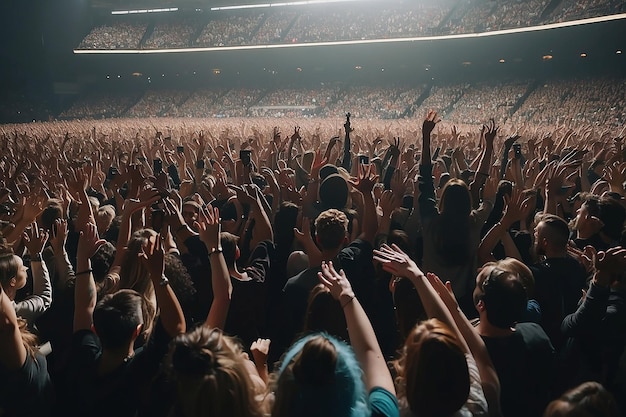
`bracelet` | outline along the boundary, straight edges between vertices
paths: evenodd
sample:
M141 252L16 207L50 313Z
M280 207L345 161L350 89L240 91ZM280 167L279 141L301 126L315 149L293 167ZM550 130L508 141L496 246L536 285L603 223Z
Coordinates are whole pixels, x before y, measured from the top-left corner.
M93 271L92 269L88 269L77 273L75 273L76 278L78 276L92 273Z
M31 256L31 262L41 262L42 260L42 256L41 252L39 252L32 255Z
M221 253L222 253L222 248L220 247L216 247L218 248L212 249L213 250L209 251L208 256L210 256L214 254Z
M353 294L350 299L351 300L349 300L341 306L342 308L343 309L352 302L355 298L355 297Z
M161 278L161 281L159 282L159 286L164 287L168 285L169 283L169 281L167 277L166 277L164 273Z

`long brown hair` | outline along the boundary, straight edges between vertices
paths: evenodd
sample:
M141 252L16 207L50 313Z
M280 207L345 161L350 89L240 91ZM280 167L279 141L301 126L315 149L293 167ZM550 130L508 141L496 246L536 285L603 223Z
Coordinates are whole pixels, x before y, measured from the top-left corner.
M452 266L457 266L465 264L471 259L472 251L470 247L470 231L471 197L469 189L465 183L458 179L452 179L444 187L439 205L439 216L434 226L434 242L435 248L440 257L448 264Z
M421 417L441 417L448 416L461 408L468 399L470 387L469 372L464 352L454 333L443 323L436 319L430 319L416 326L406 340L399 359L393 363L397 373L396 383L399 398L405 397L412 412Z

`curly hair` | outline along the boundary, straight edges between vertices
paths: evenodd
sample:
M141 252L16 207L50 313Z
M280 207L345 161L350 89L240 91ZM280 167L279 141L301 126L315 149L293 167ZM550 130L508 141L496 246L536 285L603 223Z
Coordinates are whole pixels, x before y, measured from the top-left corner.
M315 227L316 235L319 241L320 245L323 249L335 249L339 247L345 239L348 228L348 219L345 213L336 209L329 209L321 213L315 220Z

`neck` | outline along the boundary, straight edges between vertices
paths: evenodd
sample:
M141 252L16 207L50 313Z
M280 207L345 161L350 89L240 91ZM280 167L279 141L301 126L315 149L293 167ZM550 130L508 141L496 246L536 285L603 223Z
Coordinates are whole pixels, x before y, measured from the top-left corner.
M486 337L492 337L496 338L501 337L505 337L509 336L514 333L514 328L508 328L504 329L497 327L493 326L492 324L488 322L487 318L481 315L480 321L477 327L477 329L480 335Z
M100 359L98 372L102 375L108 374L112 372L120 366L126 361L134 356L133 341L126 347L123 347L119 349L111 350L107 349L103 349L102 355Z
M8 285L6 286L8 287L4 288L4 292L11 302L12 301L15 299L16 293L16 289L13 287Z
M340 248L329 250L326 249L322 250L321 255L323 261L331 261L335 259L341 250L341 246Z

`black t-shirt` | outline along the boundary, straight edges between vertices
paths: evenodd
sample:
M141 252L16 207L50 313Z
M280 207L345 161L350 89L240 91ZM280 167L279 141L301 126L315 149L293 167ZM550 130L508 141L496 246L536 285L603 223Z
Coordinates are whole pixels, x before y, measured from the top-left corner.
M143 397L149 388L150 382L157 372L161 361L167 351L170 338L161 324L159 319L147 344L136 350L134 356L126 361L112 372L105 375L98 375L98 366L102 353L102 347L98 336L90 330L81 330L73 334L72 347L72 353L69 364L67 388L71 397L67 405L70 409L67 415L78 416L101 417L122 416L134 416L137 412Z
M240 338L247 350L257 338L266 336L265 306L266 292L266 286L265 282L270 270L270 249L273 244L269 241L264 241L259 243L252 253L250 265L242 269L247 273L249 280L243 281L231 277L233 288L231 301L224 329L226 333Z
M484 341L499 378L501 387L501 404L503 416L510 417L540 416L551 399L550 390L554 367L554 349L547 335L539 325L534 323L521 323L516 325L516 331L510 336L499 338L482 337Z
M44 417L50 415L53 398L53 393L50 378L47 369L47 365L45 357L37 352L34 357L27 353L25 362L21 368L13 371L9 371L0 366L0 411L0 415L11 417Z
M560 330L561 323L565 316L576 311L580 299L582 294L581 290L585 288L587 273L577 260L568 256L563 258L551 258L530 267L535 279L535 298L541 307L542 317L542 326L557 350L561 348L564 342L564 338Z
M361 239L357 239L341 250L334 262L334 267L337 271L343 269L354 290L355 294L367 312L370 308L372 303L374 288L374 279L375 273L372 262L373 250L372 244ZM289 320L290 336L292 337L302 330L304 322L310 292L320 282L317 273L321 271L321 266L317 265L305 270L288 280L283 290L285 298L286 313Z

